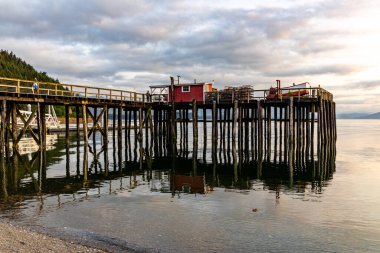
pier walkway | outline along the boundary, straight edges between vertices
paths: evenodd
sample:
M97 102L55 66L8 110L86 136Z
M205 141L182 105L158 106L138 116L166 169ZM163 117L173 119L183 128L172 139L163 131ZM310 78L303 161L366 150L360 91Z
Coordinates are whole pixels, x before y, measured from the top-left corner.
M5 150L11 146L16 152L21 138L27 134L34 139L42 151L46 149L47 124L44 116L46 105L65 106L66 132L68 140L70 116L76 117L77 138L80 139L79 128L83 128L83 142L87 143L90 136L97 131L102 134L104 146L108 143L110 127L114 138L117 132L120 147L124 135L126 140L132 135L141 146L154 147L155 155L161 155L167 151L169 155L176 155L178 147L186 146L189 142L189 133L192 133L191 141L194 147L193 151L198 150L198 132L203 131L203 146L210 142L214 153L218 147L227 148L236 154L236 149L250 153L253 158L279 161L291 164L305 162L314 159L315 151L320 152L321 146L328 145L333 149L336 138L336 128L335 105L332 94L320 87L286 89L288 93L293 95L281 95L281 91L274 97L267 96L272 90L252 90L244 99L233 95L226 100L221 93L211 92L206 100L177 103L168 103L167 95L145 94L131 91L67 84L37 82L39 89L36 93L32 88L34 81L5 78L0 78L1 133L0 137L1 157L3 157ZM28 104L32 104L32 112L26 117L20 111ZM37 118L37 128L32 128L30 122ZM25 124L20 128L17 124L18 117ZM110 112L112 110L112 125L108 125ZM127 141L124 148L128 148Z

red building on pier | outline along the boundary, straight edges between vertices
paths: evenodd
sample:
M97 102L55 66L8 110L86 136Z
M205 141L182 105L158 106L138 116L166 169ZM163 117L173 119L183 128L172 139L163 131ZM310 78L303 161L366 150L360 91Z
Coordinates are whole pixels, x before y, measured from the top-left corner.
M178 84L174 84L174 102L178 103L185 102L192 102L194 98L198 102L205 102L205 92L213 92L213 87L212 89L213 83L211 82L203 83ZM157 90L159 90L159 95L167 101L164 102L171 102L171 94L172 94L170 85L159 85L155 86L150 86L151 92L153 95L157 95Z

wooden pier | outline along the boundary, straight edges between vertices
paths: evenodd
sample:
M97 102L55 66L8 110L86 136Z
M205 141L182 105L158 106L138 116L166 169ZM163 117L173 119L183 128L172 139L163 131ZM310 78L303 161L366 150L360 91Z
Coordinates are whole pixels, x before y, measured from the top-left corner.
M0 78L1 120L0 150L2 159L12 143L12 149L16 151L21 138L26 134L30 135L39 146L41 151L46 150L46 134L45 109L47 105L65 106L66 128L66 138L69 139L69 122L71 112L75 111L77 140L85 143L84 160L88 154L87 148L90 137L99 132L103 137L103 145L107 145L110 137L116 139L119 150L124 149L126 153L131 152L131 135L134 139L134 147L139 146L139 152L143 153L144 149L154 149L154 157L175 156L180 153L189 153L189 144L193 145L192 150L193 163L197 163L199 146L203 147L205 154L210 146L213 159L217 159L217 151L227 150L232 153L233 160L243 158L262 162L287 163L292 173L295 165L298 169L313 163L316 156L326 149L330 150L326 156L335 154L336 129L335 104L332 94L320 87L308 88L307 95L290 96L268 99L266 95L269 90L254 90L249 96L242 98L232 95L230 100L220 99L218 92L208 97L212 98L201 102L183 103L168 103L155 95L128 91L67 84L60 84L39 82L39 91L36 95L31 88L34 81ZM32 104L32 112L27 119L20 112L20 108L28 104ZM33 117L37 118L37 129L31 128L30 123ZM17 127L17 118L21 118L24 124L22 128ZM198 135L202 131L203 138L199 140ZM83 128L83 135L78 131ZM108 119L112 114L112 120Z

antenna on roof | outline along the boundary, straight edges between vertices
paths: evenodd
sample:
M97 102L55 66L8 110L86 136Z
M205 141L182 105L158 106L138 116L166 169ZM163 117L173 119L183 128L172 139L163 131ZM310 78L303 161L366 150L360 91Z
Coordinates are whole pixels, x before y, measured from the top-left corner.
M194 84L196 84L196 79L194 79Z

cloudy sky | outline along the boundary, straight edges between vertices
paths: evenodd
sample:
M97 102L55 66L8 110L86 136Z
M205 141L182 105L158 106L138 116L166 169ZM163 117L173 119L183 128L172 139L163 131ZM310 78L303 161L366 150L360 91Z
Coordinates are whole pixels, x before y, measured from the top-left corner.
M70 83L130 89L146 92L148 85L169 83L169 75L181 75L181 82L204 81L214 81L218 89L228 85L251 84L257 89L269 88L279 78L284 85L308 81L313 85L320 85L334 94L338 112L380 112L380 4L374 0L315 0L311 1L301 0L250 0L244 1L151 0L82 0L55 0L51 1L33 0L0 0L0 48L11 51L41 71L45 71L63 83Z

